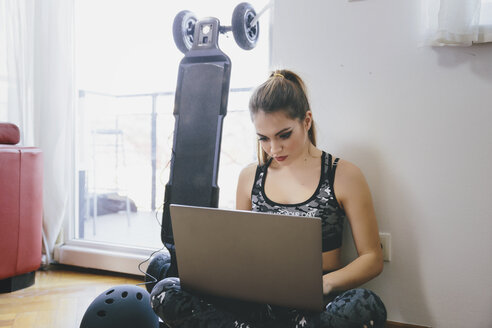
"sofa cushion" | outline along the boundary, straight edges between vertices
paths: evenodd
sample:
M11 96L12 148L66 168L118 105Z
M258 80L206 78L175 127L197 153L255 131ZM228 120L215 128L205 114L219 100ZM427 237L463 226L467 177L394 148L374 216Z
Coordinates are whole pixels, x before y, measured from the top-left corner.
M4 123L0 122L0 144L8 144L13 145L17 144L20 140L20 133L19 129L15 124L9 123Z

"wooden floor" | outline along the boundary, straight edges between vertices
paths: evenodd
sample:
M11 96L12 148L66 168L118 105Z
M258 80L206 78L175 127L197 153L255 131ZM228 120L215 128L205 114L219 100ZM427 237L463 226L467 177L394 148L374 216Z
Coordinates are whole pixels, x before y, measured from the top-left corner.
M64 266L52 266L49 270L36 272L36 283L31 287L11 293L0 294L0 328L79 328L83 316L90 303L100 294L111 287L126 284L136 284L141 283L143 278L123 275L96 270L87 270ZM385 328L426 328L423 327L388 321Z
M0 294L0 328L78 328L87 307L101 293L111 287L124 284L137 284L142 282L141 278L115 274L99 271L84 270L63 266L65 267L54 267L47 271L36 271L36 283L28 288L10 293Z

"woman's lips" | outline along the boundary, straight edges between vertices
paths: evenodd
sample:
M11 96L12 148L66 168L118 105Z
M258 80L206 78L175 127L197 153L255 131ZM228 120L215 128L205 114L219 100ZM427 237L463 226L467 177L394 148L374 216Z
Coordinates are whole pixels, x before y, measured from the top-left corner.
M282 161L283 161L288 157L286 156L278 156L280 157L275 157L276 160L281 162Z

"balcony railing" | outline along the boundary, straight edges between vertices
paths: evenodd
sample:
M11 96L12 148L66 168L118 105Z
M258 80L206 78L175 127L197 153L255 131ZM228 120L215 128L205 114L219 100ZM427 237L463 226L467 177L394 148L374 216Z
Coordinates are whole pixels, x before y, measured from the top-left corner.
M120 95L84 90L79 90L79 107L77 119L77 152L80 181L79 195L79 237L84 239L84 221L94 217L93 234L95 230L95 218L98 212L98 195L105 195L115 193L121 196L127 218L131 206L136 205L139 211L154 211L160 207L163 201L165 184L168 181L174 123L174 92L162 92ZM233 207L235 190L231 180L236 180L240 168L254 160L255 152L254 134L247 107L249 95L252 88L230 88L227 116L224 121L219 179L222 207ZM221 175L225 182L220 183Z

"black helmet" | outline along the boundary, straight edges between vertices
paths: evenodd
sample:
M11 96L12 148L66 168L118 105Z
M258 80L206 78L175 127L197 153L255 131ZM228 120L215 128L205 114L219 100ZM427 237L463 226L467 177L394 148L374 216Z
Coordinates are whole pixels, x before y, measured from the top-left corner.
M87 309L82 319L80 328L159 328L159 321L157 316L153 311L150 304L150 298L149 294L145 289L132 285L121 285L109 289L104 292L94 299Z

